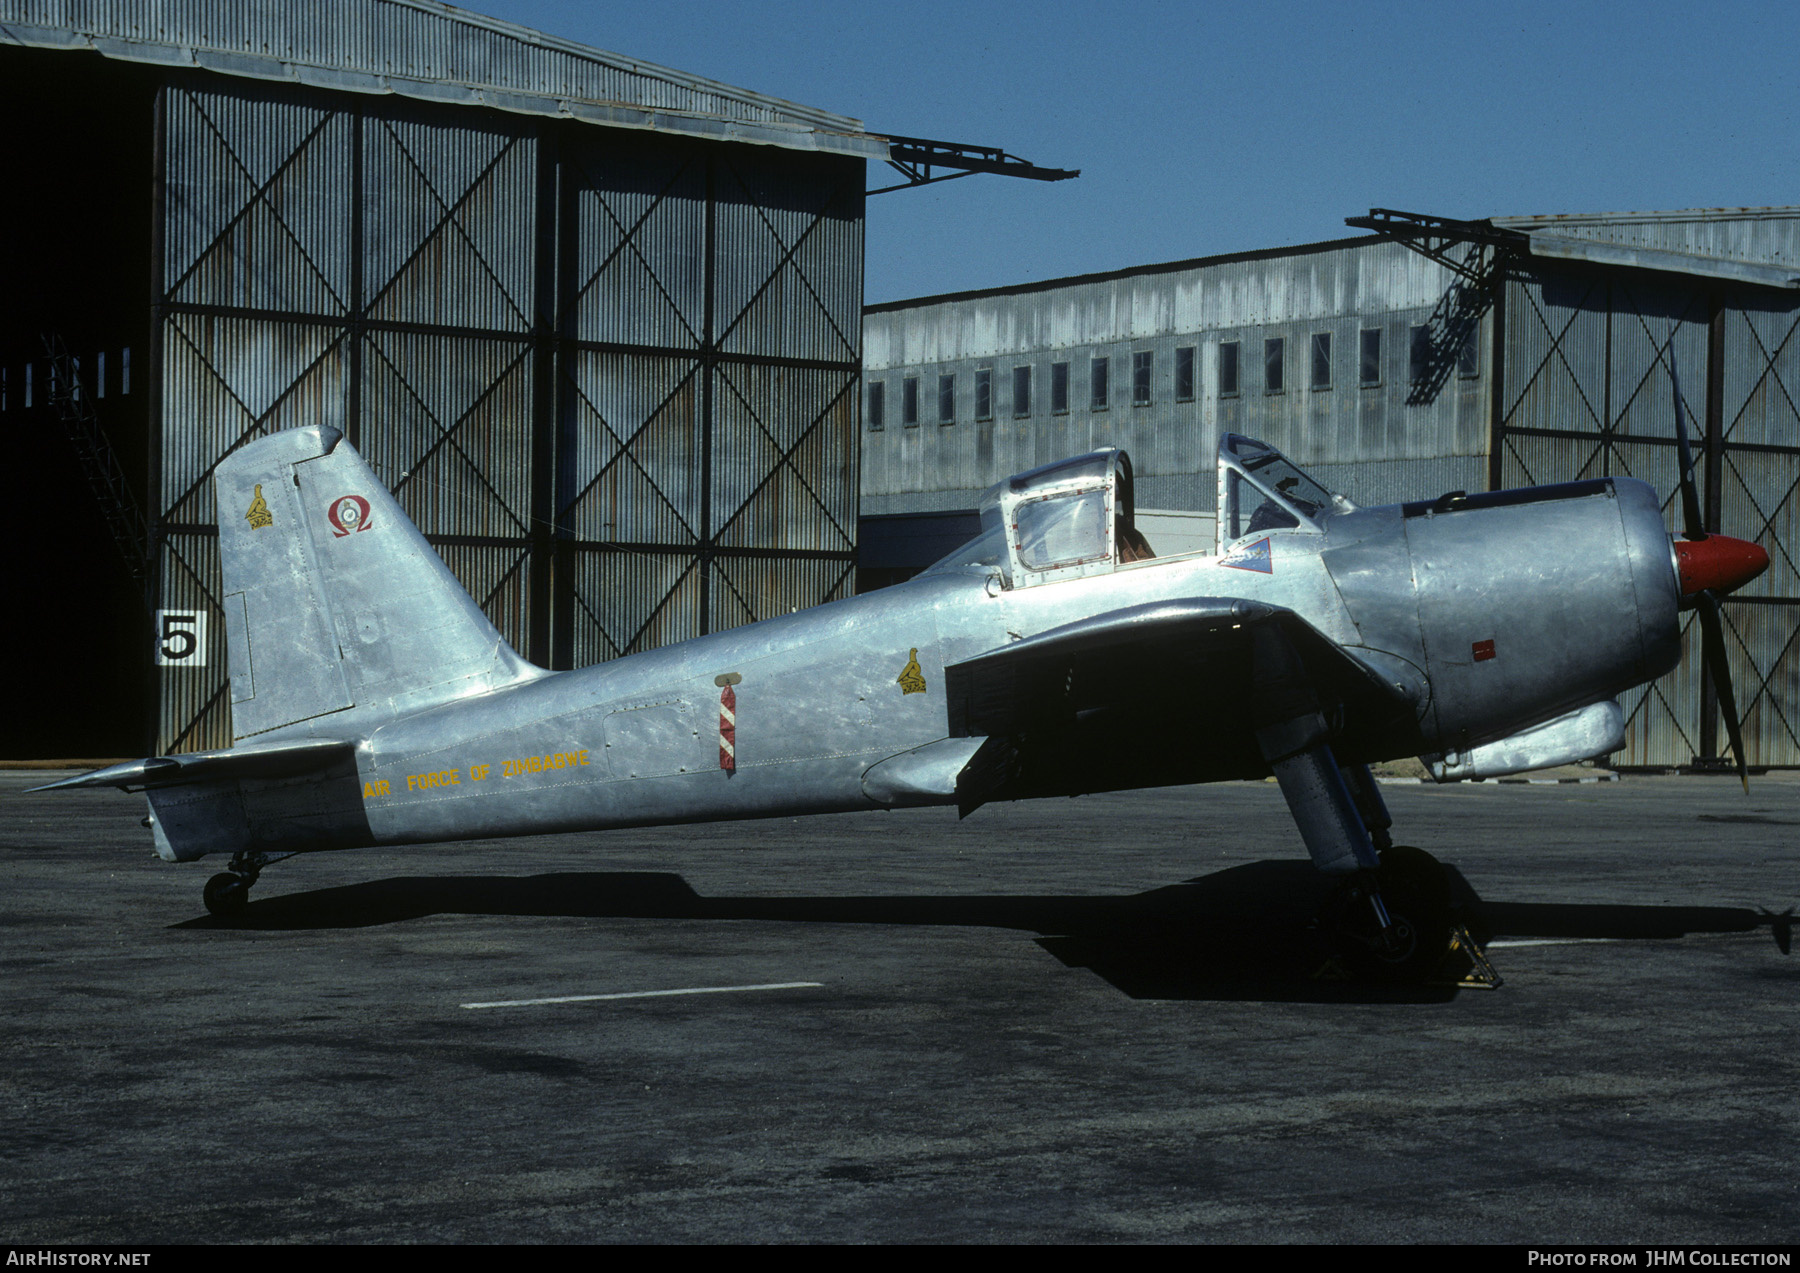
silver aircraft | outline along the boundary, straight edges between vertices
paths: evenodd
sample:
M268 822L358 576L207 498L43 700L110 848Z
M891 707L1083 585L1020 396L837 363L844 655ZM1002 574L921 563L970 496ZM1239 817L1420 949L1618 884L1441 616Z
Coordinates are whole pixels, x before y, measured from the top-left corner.
M1623 477L1364 508L1326 490L1271 446L1230 434L1219 444L1217 551L1158 557L1135 526L1130 459L1120 450L1099 451L1008 478L983 496L981 535L909 583L579 670L547 673L511 649L360 456L329 426L286 430L243 446L215 474L234 747L125 763L51 785L145 791L156 852L172 862L231 855L204 892L210 911L232 913L267 864L302 851L941 804L969 813L983 802L1274 775L1316 866L1344 877L1361 919L1343 925L1352 951L1397 968L1439 962L1449 939L1448 882L1429 854L1395 845L1369 762L1418 755L1440 782L1497 775L1596 757L1623 745L1618 693L1669 672L1679 660L1679 611L1697 606L1740 769L1743 751L1726 678L1717 598L1767 567L1760 547L1702 530L1683 424L1685 535L1671 539L1652 487Z

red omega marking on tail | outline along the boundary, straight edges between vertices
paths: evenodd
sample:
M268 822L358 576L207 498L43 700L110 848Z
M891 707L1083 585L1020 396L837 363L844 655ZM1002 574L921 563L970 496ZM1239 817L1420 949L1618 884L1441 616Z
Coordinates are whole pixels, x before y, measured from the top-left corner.
M369 528L371 508L368 500L358 495L346 495L334 501L328 508L328 518L332 525L334 537L342 538L354 532L360 532Z

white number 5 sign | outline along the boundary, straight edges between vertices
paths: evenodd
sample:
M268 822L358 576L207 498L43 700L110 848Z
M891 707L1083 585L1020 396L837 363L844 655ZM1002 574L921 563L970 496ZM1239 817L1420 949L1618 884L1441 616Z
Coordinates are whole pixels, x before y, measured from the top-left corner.
M181 610L158 610L156 614L157 632L156 664L160 666L180 666L203 667L207 665L206 628L208 615L203 611Z

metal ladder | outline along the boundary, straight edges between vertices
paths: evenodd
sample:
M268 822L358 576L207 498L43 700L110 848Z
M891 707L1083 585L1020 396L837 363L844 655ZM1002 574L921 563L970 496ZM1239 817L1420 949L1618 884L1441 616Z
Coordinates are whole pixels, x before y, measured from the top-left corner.
M148 530L145 517L100 422L90 393L81 376L79 365L57 333L47 333L41 337L48 359L48 396L76 453L84 476L96 500L125 568L136 583L148 587L149 573L147 556Z

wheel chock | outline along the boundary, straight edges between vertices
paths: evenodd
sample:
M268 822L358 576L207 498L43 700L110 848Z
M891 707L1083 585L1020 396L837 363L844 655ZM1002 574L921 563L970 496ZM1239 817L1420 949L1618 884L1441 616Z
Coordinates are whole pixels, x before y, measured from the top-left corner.
M1503 980L1464 924L1453 924L1451 942L1446 957L1458 956L1467 961L1469 966L1454 984L1459 988L1496 990L1503 984Z

